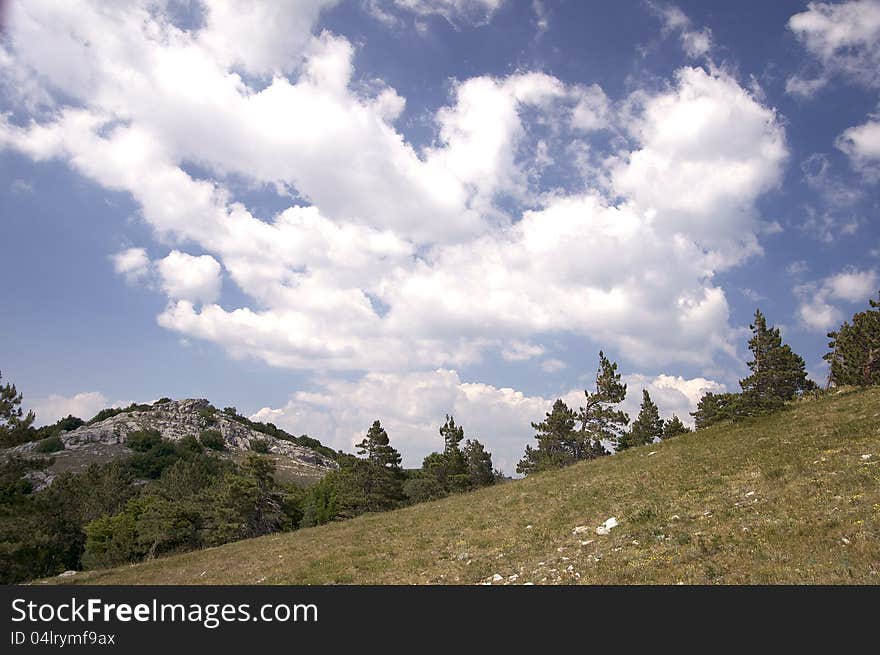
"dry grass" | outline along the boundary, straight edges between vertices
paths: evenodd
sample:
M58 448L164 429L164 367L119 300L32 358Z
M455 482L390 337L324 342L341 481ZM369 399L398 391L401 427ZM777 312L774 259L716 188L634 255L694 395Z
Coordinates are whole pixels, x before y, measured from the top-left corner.
M880 583L880 388L858 392L844 392L815 401L799 403L771 417L715 427L606 458L472 493L382 514L364 516L345 522L255 539L110 570L84 573L50 582L107 584L349 584L479 583L499 574L505 583L567 584L572 583ZM595 527L614 516L620 524L607 535L596 535ZM587 526L588 532L572 534L576 526Z

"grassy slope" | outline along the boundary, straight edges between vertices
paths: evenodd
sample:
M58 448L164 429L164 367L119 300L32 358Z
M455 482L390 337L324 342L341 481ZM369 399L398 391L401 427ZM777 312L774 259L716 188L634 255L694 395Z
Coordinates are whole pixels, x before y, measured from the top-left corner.
M774 416L712 428L606 458L472 493L382 514L363 516L349 521L261 538L106 571L96 571L54 580L67 583L295 583L475 583L497 574L523 583L880 583L880 388L804 402ZM613 515L621 524L607 535L598 536L594 528ZM590 526L588 534L572 535L575 526Z

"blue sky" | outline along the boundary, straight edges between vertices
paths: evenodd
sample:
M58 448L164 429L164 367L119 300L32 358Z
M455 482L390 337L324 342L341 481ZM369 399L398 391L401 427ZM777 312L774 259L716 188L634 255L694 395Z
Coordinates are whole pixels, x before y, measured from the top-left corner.
M866 305L880 287L880 194L880 1L705 3L472 0L305 0L297 2L52 2L7 3L0 61L0 275L0 368L45 423L71 412L87 418L108 404L172 397L203 397L347 450L378 417L410 466L442 445L436 430L447 412L488 445L500 467L511 473L537 422L557 396L575 406L592 382L600 347L618 362L630 388L627 408L634 413L645 386L666 414L685 416L705 390L735 389L745 370L748 321L759 306L823 383L826 332Z

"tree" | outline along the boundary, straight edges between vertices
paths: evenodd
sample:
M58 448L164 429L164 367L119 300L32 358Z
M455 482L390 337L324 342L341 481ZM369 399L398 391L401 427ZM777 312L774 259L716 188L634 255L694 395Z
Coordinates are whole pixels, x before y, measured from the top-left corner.
M716 394L712 392L706 392L698 403L696 411L689 414L694 417L696 429L702 429L724 420L730 420L735 419L739 402L739 395L731 393Z
M30 440L31 427L36 418L32 410L24 415L21 405L23 397L21 393L17 392L15 385L8 383L0 387L0 446L5 447L13 446ZM2 372L0 372L0 380L2 380Z
M807 377L804 360L782 341L779 329L775 327L768 328L766 319L758 309L755 314L754 323L750 325L753 335L748 344L754 358L748 364L751 374L740 382L744 398L743 410L745 414L757 413L780 406L786 401L792 400L798 394L811 389L815 386Z
M476 439L468 439L462 451L466 464L469 480L469 488L474 489L494 484L495 480L491 453L487 452L481 442Z
M379 420L376 420L369 429L365 438L356 446L360 455L365 456L367 460L382 468L399 470L402 459L398 451L389 445L390 441L386 431L382 427Z
M643 389L643 398L638 417L632 424L630 432L623 435L618 443L618 449L623 450L631 447L643 445L653 442L655 438L661 438L663 434L663 422L660 417L658 407L652 400L647 390Z
M532 422L531 427L536 430L537 449L527 445L524 456L516 467L517 473L528 474L569 465L577 461L576 455L579 449L580 435L577 429L577 414L558 398L550 411L546 413L544 421L538 423Z
M869 300L871 309L856 313L852 318L852 323L844 322L837 331L828 333L830 351L822 357L830 364L828 382L836 386L848 385L865 386L880 384L880 293L877 300Z
M597 454L602 442L606 440L617 445L629 421L629 416L623 411L614 408L625 399L627 386L619 381L621 377L617 370L617 364L611 362L600 350L599 355L600 363L596 378L596 391L591 393L585 389L586 403L579 411L579 419L581 423L582 441L581 451L576 459L583 459Z
M686 433L691 432L691 429L686 426L675 414L663 423L663 431L661 437L664 440L668 439L675 436Z

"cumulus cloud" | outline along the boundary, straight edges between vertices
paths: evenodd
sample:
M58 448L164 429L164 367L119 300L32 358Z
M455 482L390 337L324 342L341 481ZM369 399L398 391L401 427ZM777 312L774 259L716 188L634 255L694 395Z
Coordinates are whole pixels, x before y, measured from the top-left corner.
M452 83L448 103L430 116L437 138L426 148L415 148L394 124L407 100L385 84L353 84L355 46L341 35L308 33L326 2L290 3L282 11L297 12L293 41L267 25L264 42L220 53L216 44L239 37L219 7L198 26L184 29L145 5L82 2L60 10L45 0L15 4L9 31L9 56L60 101L58 110L23 124L0 118L0 144L38 160L59 159L106 188L130 193L160 241L179 248L155 265L169 302L158 323L185 338L210 339L237 357L255 357L275 366L314 370L409 372L461 366L518 341L542 356L541 334L562 332L608 344L629 361L657 368L679 362L710 368L717 357L735 355L726 294L713 277L760 251L756 200L777 185L787 153L783 129L773 110L724 71L685 67L661 90L636 92L614 104L598 86L570 85L548 74L520 70L505 77L480 76ZM610 125L627 139L613 157L594 163L599 184L547 192L534 173L570 144L589 149L588 132ZM272 216L257 216L223 186L230 175L296 192L298 203ZM221 271L241 290L241 307L220 306ZM129 252L119 273L145 271L147 259ZM254 21L276 21L270 8L251 14ZM186 172L193 161L205 172L201 180Z
M150 273L150 260L144 248L136 248L132 247L110 256L115 270L118 274L122 275L130 282L135 282L145 279Z
M849 128L840 135L836 142L836 146L849 157L851 165L867 177L873 180L880 180L880 119L872 115L870 120L861 125Z
M213 302L219 297L222 279L220 265L211 255L193 256L174 249L168 256L156 262L156 267L160 277L162 288L170 299L207 303Z
M798 310L798 315L803 325L810 329L821 332L826 332L837 327L845 319L845 314L835 302L857 303L865 301L876 293L880 280L877 270L861 270L850 268L817 281L796 286L794 292L801 300Z
M789 78L786 88L789 93L802 96L811 96L825 85L833 75L839 75L872 88L880 87L880 3L876 0L858 0L836 4L810 1L806 11L795 14L788 20L788 27L822 68L820 74L812 78L795 75Z

